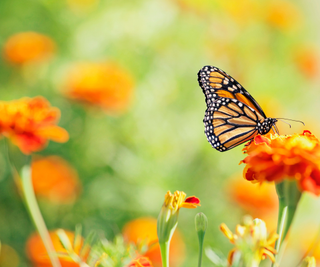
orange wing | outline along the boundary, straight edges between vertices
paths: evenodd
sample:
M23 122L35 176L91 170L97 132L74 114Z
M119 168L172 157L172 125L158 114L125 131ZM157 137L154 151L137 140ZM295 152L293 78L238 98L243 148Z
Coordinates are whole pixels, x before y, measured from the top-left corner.
M266 116L260 106L255 100L237 81L227 74L222 70L216 67L212 66L204 66L198 73L198 80L200 87L201 87L206 98L207 107L213 103L217 100L221 98L226 98L235 99L250 107L266 119Z
M265 120L263 116L253 108L236 99L224 98L220 98L210 105L209 104L204 117L205 131L208 140L213 147L221 152L226 151L251 139L258 134L259 124Z

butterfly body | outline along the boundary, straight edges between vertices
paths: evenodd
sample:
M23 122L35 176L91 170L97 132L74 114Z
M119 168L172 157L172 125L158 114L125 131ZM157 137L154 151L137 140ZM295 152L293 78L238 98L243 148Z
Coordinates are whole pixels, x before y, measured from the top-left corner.
M216 149L221 152L226 151L254 138L258 134L267 134L275 125L277 119L267 117L259 105L254 99L237 81L220 69L212 66L205 66L198 72L198 78L199 84L202 89L205 96L207 107L203 121L205 126L205 133L210 144Z

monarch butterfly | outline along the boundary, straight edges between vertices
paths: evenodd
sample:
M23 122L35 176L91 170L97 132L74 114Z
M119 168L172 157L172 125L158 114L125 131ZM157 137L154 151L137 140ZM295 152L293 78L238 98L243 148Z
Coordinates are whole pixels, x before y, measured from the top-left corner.
M275 118L267 118L260 106L250 94L234 79L229 75L217 67L211 66L204 66L198 73L198 82L204 93L207 107L204 118L205 132L207 139L212 146L214 148L221 152L231 149L253 138L258 134L262 135L267 133L271 130L278 132L275 122L279 121Z

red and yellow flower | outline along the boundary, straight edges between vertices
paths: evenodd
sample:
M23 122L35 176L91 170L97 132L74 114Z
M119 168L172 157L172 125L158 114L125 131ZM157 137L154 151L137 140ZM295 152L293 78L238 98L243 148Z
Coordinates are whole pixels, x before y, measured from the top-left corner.
M133 79L129 73L114 63L109 62L105 63L95 63L86 62L82 63L79 63L73 66L68 74L68 77L66 83L65 94L69 97L89 104L98 106L109 112L115 112L117 113L125 110L131 101L134 85Z
M132 261L128 266L129 267L153 267L153 266L150 260L146 257L139 257L139 258Z
M48 255L45 247L39 235L40 234L33 234L27 241L26 246L26 250L28 257L32 263L33 267L51 267L52 264ZM49 233L55 250L60 261L61 267L79 267L80 265L73 260L68 254L68 249L64 248L56 231L50 231ZM81 239L77 246L72 249L78 255L80 255L81 250L83 243L83 239ZM70 242L72 244L74 240L74 233L69 231L64 231ZM85 262L87 255L86 255L81 259Z
M304 131L303 134L297 134L285 136L280 136L276 134L269 134L265 136L257 135L251 143L244 148L244 152L248 156L241 162L246 164L243 174L246 179L255 183L259 182L270 181L279 182L286 178L297 180L299 186L302 191L308 191L317 195L320 195L320 144L318 139L308 131Z
M12 143L19 147L23 153L28 154L41 150L47 145L49 139L57 142L66 142L69 137L66 130L56 125L60 116L60 109L53 107L51 107L49 102L44 97L26 98L28 97L7 102L3 101L0 101L0 136L4 136L10 139Z
M237 252L240 256L245 266L259 266L260 261L265 259L266 257L270 258L272 262L275 262L274 254L277 253L273 247L275 242L278 238L278 235L274 233L268 236L267 235L267 229L265 224L263 220L257 219L254 220L250 219L245 221L243 225L236 225L236 232L234 235L231 231L225 224L221 224L220 227L221 230L235 247L229 254L228 259L230 265L233 263L234 256Z
M32 162L32 179L35 195L48 199L51 201L61 203L68 203L74 201L79 194L81 190L81 185L76 170L66 161L62 158L58 156L49 156L45 157L38 158Z
M45 35L35 32L22 32L14 35L10 37L7 41L4 46L4 56L8 62L19 65L32 62L43 61L49 59L53 54L55 50L55 44L53 40L49 37Z
M150 217L142 217L137 219L136 219L129 222L125 225L122 232L124 239L128 242L132 242L138 245L142 242L146 242L148 249L142 256L149 258L154 266L161 267L162 265L160 250L157 234L157 219ZM173 235L171 240L169 252L171 256L170 257L170 266L180 266L185 258L185 246L184 241L179 231L177 229Z

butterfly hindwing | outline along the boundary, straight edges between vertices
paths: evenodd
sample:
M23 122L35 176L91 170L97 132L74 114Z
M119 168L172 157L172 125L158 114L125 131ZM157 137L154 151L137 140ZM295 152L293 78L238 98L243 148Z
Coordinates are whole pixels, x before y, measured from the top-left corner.
M203 121L205 126L205 133L210 144L216 149L220 151L226 151L251 139L258 133L258 129L260 126L260 122L264 120L264 117L255 110L247 105L236 99L226 98L219 98L207 106L204 119Z
M201 88L205 96L207 107L213 103L220 98L226 98L235 99L243 103L252 108L257 112L261 114L265 119L266 117L263 111L259 105L251 95L233 78L222 70L216 67L212 66L204 66L198 73L198 81Z

